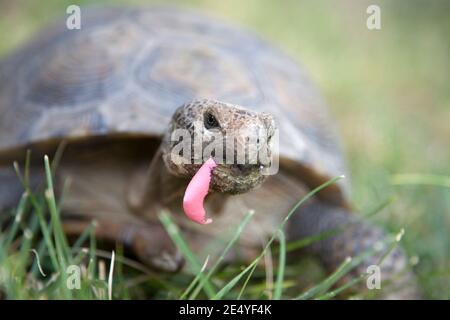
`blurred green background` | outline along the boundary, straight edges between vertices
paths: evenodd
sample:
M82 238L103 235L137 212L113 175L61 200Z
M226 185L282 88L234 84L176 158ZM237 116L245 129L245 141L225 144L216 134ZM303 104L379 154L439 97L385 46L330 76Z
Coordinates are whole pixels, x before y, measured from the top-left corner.
M440 186L414 185L392 186L391 179L393 174L406 173L435 174L444 177L450 174L450 1L377 1L296 1L292 0L276 1L247 0L219 1L170 1L174 4L196 7L247 27L271 41L304 65L327 99L341 134L351 172L354 205L361 214L368 213L394 195L396 200L375 216L376 221L394 232L405 227L406 233L402 242L411 257L418 262L416 269L427 297L450 299L450 189ZM64 17L67 6L71 4L142 3L163 3L155 1L14 1L0 0L0 57L32 38L38 28L55 19ZM382 29L371 31L366 28L367 6L374 3L381 7Z

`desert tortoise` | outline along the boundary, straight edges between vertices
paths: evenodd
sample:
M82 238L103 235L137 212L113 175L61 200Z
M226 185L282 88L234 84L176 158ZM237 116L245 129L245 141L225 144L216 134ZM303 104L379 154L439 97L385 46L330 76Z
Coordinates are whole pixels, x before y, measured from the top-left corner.
M43 181L42 156L46 153L52 155L63 140L67 145L56 174L56 187L59 193L65 180L70 182L62 207L65 231L69 234L80 234L93 218L98 222L96 233L100 239L119 241L132 248L143 261L156 268L173 271L181 267L182 259L158 220L157 213L162 209L170 210L177 220L190 244L200 254L208 254L213 240L240 221L248 210L255 210L254 220L240 238L241 257L251 257L302 195L333 177L346 174L346 168L335 129L322 99L303 71L288 57L254 35L205 15L175 8L156 7L152 8L111 8L82 10L82 30L67 30L63 22L46 29L30 43L2 61L0 71L0 210L15 205L23 191L11 167L12 160L23 160L26 149L32 149L31 183L36 186ZM191 131L194 122L203 123L202 132L230 132L238 128L261 128L279 131L279 172L273 175L263 175L260 164L219 164L212 172L211 193L204 204L214 222L206 226L195 224L182 215L183 192L199 165L175 165L167 156L173 145L166 139L176 127ZM385 236L379 228L362 221L350 213L348 179L343 179L325 189L298 210L291 220L288 229L290 239L297 239L347 225L344 231L314 244L306 250L316 255L332 271L347 257L357 255ZM382 270L389 276L407 267L406 256L397 248L385 261ZM413 297L415 289L399 291L394 297ZM378 261L373 257L354 272L364 272L366 265ZM414 282L408 270L402 280Z

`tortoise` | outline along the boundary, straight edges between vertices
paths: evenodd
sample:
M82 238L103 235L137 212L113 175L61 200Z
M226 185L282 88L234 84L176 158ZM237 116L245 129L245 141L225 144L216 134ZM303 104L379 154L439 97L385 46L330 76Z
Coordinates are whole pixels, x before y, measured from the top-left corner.
M230 259L252 259L289 211L302 196L334 177L348 174L334 122L321 95L300 66L278 49L251 33L203 13L170 7L122 8L92 8L83 10L81 30L68 30L61 22L44 30L32 41L2 61L0 69L0 210L10 208L18 202L23 190L11 166L12 161L22 161L27 148L31 150L30 184L37 188L44 179L42 155L54 155L61 142L66 145L55 176L55 189L60 195L64 185L68 185L61 208L65 232L70 236L80 234L95 219L97 239L122 243L143 262L156 269L175 272L183 267L183 259L158 219L160 210L168 210L175 218L190 246L200 255L213 254L215 238L226 239L226 230L240 221L249 210L255 211L253 220L244 231ZM194 123L199 124L201 133L207 134L202 143L214 141L208 133L219 132L226 134L241 129L256 128L278 133L278 153L271 143L264 147L278 159L277 174L264 174L267 163L219 163L211 172L211 185L204 205L214 222L206 226L193 223L183 215L183 191L202 163L177 163L170 156L175 145L170 138L175 129L184 129L193 136ZM290 220L286 231L291 241L346 226L343 231L314 243L303 252L317 256L328 270L333 270L347 258L356 256L384 238L383 230L353 214L349 200L350 188L348 179L342 179L322 190L297 210ZM396 292L383 292L383 297L416 298L418 290L404 252L397 247L381 265L384 279L404 270L399 283L406 285ZM353 271L355 275L365 272L367 265L376 264L378 256L369 258ZM218 163L225 156L211 155Z

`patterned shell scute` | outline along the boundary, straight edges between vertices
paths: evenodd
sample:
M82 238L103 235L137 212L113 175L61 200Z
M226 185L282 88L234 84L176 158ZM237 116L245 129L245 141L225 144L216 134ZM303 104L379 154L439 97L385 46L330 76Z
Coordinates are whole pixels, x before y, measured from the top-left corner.
M0 151L50 139L79 138L117 133L136 135L161 136L167 128L170 118L177 107L194 99L207 98L244 106L253 110L271 112L277 120L280 131L280 152L281 158L301 165L320 177L331 177L345 173L345 165L342 158L337 137L324 103L307 77L292 60L254 35L209 16L189 11L165 7L144 8L87 9L83 11L83 22L81 30L67 30L62 22L45 30L32 42L0 63Z

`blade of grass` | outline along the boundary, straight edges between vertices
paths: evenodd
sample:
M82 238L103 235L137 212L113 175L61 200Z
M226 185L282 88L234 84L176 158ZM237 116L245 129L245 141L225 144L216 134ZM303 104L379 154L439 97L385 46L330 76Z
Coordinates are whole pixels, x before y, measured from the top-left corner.
M92 284L95 279L96 263L97 260L94 258L90 258L87 268L87 274L86 281L90 289L89 292L90 298L91 300L94 296L94 293L92 289L93 284Z
M39 244L37 252L39 256L44 256L45 250L47 247L52 263L53 267L56 268L53 261L57 260L54 253L52 258L52 252L55 253L52 242L49 247L48 239L52 239L53 229L50 222L48 225L46 221L40 218L44 216L45 202L43 197L36 198L35 194L29 194L30 190L26 191L29 195L31 204L35 214L32 214L32 225L33 225L32 229L34 233L38 231L38 228L42 229L41 224L45 223L48 231L48 236L46 237L43 231L39 230L44 234L44 238ZM38 271L38 266L34 262L31 270L31 274L36 275Z
M247 277L246 278L242 287L238 295L237 300L240 300L242 296L244 293L245 289L246 289L251 278L254 273L255 270L257 266L257 264L254 264L254 265L249 272Z
M391 183L394 185L425 185L443 187L450 188L450 176L439 175L433 174L398 174L391 176Z
M319 284L311 288L294 299L299 300L304 300L309 299L327 290L343 276L354 267L355 264L351 262L354 260L350 257L347 257L345 260L332 274Z
M44 155L44 161L45 171L47 183L47 190L45 191L45 195L49 209L50 214L52 222L52 226L54 231L55 243L56 250L58 255L62 270L66 270L70 254L68 243L65 235L63 231L55 199L53 183L52 174L50 166L48 155Z
M23 233L23 241L21 242L19 259L17 268L18 267L25 275L26 271L27 262L29 259L33 236L33 232L29 228L25 228L24 232Z
M39 231L39 219L37 215L31 215L30 220L27 224L28 224L29 229L33 234L34 235L38 233ZM34 261L33 266L31 270L31 275L34 276L35 276L38 271L37 269L38 269L37 263L38 262ZM27 253L24 247L23 251L21 248L21 255L25 257L26 254L27 256ZM45 241L46 240L41 240L41 243L44 243ZM38 255L41 256L43 255L39 253L39 251L38 250ZM27 238L26 241L28 241ZM35 269L36 267L36 271Z
M218 267L225 258L238 239L250 220L254 215L255 212L251 209L244 217L242 221L239 224L233 236L226 246L225 248L215 263L204 277L205 281L210 279L213 274ZM200 283L194 292L189 299L195 299L202 287L202 283Z
M95 276L97 261L96 254L97 250L96 246L95 229L91 229L90 232L90 239L89 250L90 258L89 256L88 274L91 280L95 278Z
M381 265L387 257L396 247L401 240L405 232L406 231L402 228L395 236L394 240L396 240L390 244L390 247L386 250L385 254L381 257L378 263L378 265Z
M179 298L181 300L185 300L190 292L192 291L199 282L201 275L200 277L200 273L198 273L188 286L183 292ZM191 298L188 299L192 300ZM201 288L200 289L201 291Z
M71 264L75 265L79 265L86 257L89 252L89 249L87 248L83 248L80 250L78 250L78 254L74 256L74 257L71 262ZM72 248L72 253L73 253L77 250L73 250Z
M25 191L22 195L16 210L14 221L8 233L8 235L4 245L4 246L7 250L16 236L20 224L23 220L25 212L26 207L28 202L28 195Z
M20 181L21 181L23 187L28 196L30 202L38 219L40 227L42 233L49 252L50 258L53 266L55 270L58 270L59 265L56 253L55 247L54 247L51 235L51 229L48 229L43 209L42 211L43 205L37 199L30 188L29 184L25 184L24 178L23 180L18 166L14 166L15 169ZM39 255L42 253L38 251ZM36 268L33 269L36 271Z
M277 277L274 290L273 299L277 300L281 299L283 287L284 277L284 272L286 260L286 242L284 233L280 230L278 233L279 247L280 245L279 256L279 265L277 275Z
M124 254L124 248L123 244L119 243L116 247L117 253L115 259L117 263L116 264L116 292L118 297L123 300L130 300L131 298L129 288L124 285L126 281L126 276L124 273L124 265L120 259L118 258L123 256ZM145 273L144 276L146 276Z
M30 173L31 154L31 150L29 149L27 149L26 154L25 164L24 181L26 185L29 185L29 180L30 182L29 175L30 177L29 171Z
M387 207L396 201L397 201L398 197L395 195L391 195L391 196L387 198L387 199L377 206L364 215L365 218L371 218L376 214L380 212Z
M182 300L186 299L187 295L191 292L200 280L201 276L200 273L198 273L193 280L182 294L179 299ZM201 273L203 273L207 266L209 260L209 256L208 255L201 269ZM190 300L194 299L191 295ZM201 286L199 286L199 290L201 290ZM194 291L193 294L195 293Z
M344 230L344 225L342 228L338 228L329 230L307 237L295 241L289 242L286 246L286 250L287 252L291 252L305 247L311 244L331 237L337 235Z
M28 185L25 180L21 172L19 164L17 161L14 161L13 163L13 167L15 171L16 175L18 178L22 186L23 185Z
M114 270L115 254L114 250L113 249L110 263L110 268L108 276L108 299L111 300L112 300L112 292L113 274Z
M31 249L30 251L35 255L35 259L38 266L39 272L40 272L42 276L46 277L46 275L42 268L40 263L40 259L38 253L35 249Z
M92 232L94 232L97 225L97 223L94 219L89 225L81 234L74 243L71 250L76 250L80 249L82 244L87 240L88 240Z
M51 172L55 173L57 169L62 158L64 152L67 145L67 141L65 140L64 140L60 142L53 156L53 159L51 165Z
M241 272L225 285L213 298L215 300L219 300L223 298L228 292L234 288L234 287L244 275L255 267L259 261L258 257L248 266Z
M203 278L205 278L201 271L201 267L196 257L192 251L191 251L186 242L181 235L178 228L171 218L167 212L163 211L159 216L160 221L162 222L167 231L169 235L191 266L195 274L201 274L201 281L206 294L210 298L214 297L215 291L211 283Z
M343 285L332 291L326 293L316 298L316 300L325 300L332 299L345 290L348 289L353 286L362 281L367 277L367 276L366 272L357 277L352 279Z
M263 256L264 264L264 271L266 284L265 293L266 293L268 298L271 299L273 298L274 280L273 263L272 250L272 246L270 246L266 251L264 257ZM254 270L251 272L255 272Z
M39 256L44 256L46 248L47 250L48 248L48 246L45 237L44 238L41 242L40 240L37 251ZM36 263L34 263L32 268L31 271L33 275L36 275L38 271L38 267ZM52 237L53 233L53 229L51 228L51 224L50 222L47 226L47 227L49 231L49 236Z

